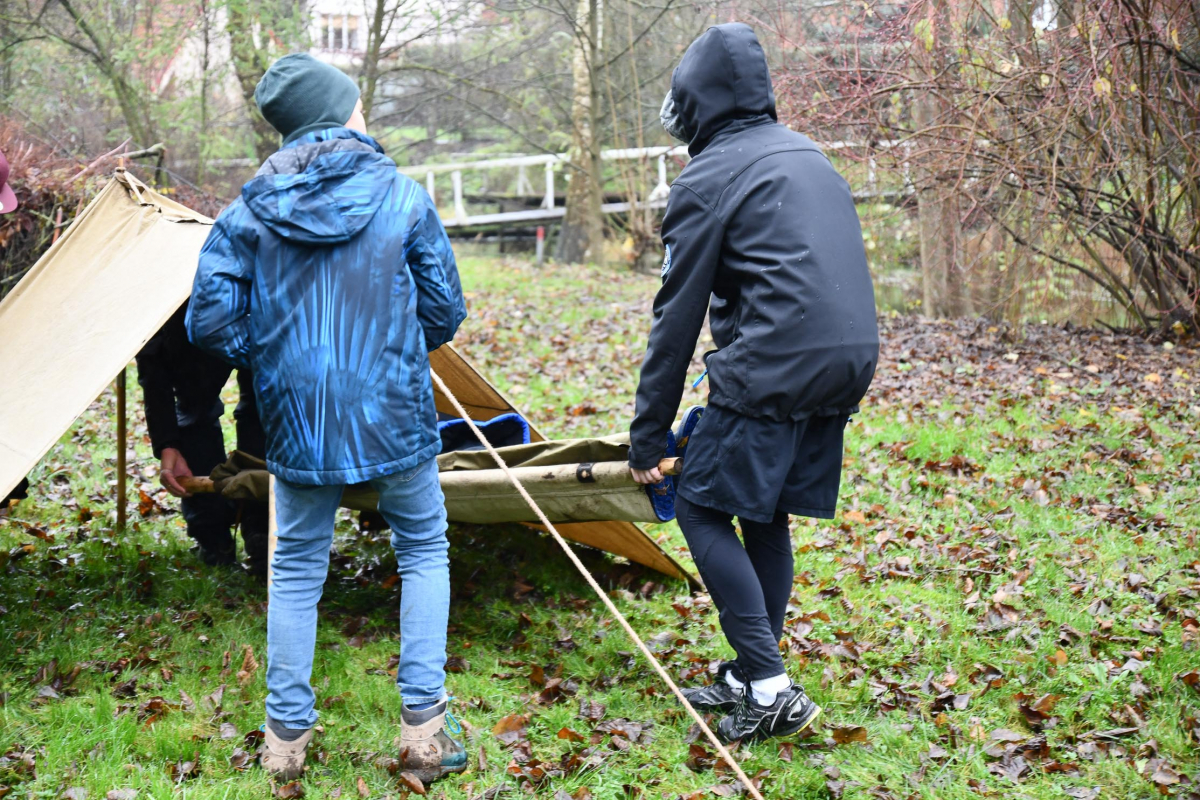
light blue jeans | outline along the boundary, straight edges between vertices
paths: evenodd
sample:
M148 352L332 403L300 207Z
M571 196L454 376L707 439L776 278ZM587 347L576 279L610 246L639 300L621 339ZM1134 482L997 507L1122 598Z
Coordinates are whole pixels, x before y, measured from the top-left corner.
M335 519L344 486L303 486L276 479L276 511L278 540L273 559L268 614L267 714L285 728L304 729L314 726L317 717L314 693L310 684L317 628L317 607L326 580ZM375 479L370 482L379 495L379 510L392 529L392 542L402 583L400 610L400 657L396 684L405 703L416 704L441 700L444 690L449 593L449 575L446 510L434 459L409 471Z

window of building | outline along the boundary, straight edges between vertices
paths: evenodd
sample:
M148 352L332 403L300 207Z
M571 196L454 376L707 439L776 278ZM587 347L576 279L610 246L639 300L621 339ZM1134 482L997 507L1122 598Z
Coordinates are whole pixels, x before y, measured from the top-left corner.
M359 31L359 20L357 16L341 14L327 14L321 16L319 34L319 46L327 49L356 51L360 48Z

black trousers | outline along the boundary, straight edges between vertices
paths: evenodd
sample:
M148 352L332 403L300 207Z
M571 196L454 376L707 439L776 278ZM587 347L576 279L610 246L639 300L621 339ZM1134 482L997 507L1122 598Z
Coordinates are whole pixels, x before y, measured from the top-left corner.
M793 558L787 512L777 511L770 522L759 522L739 517L744 543L739 540L730 513L698 505L679 495L676 499L677 520L689 546L694 561L719 613L721 628L737 655L735 663L743 681L752 681L774 677L786 673L778 646L781 637L794 574Z
M203 494L181 499L181 509L189 535L207 549L217 552L232 551L235 547L231 528L240 521L245 549L252 561L265 561L267 553L268 504L253 502L236 503L214 494ZM227 455L219 419L210 422L179 428L180 450L194 475L208 475L212 469L226 460ZM239 448L254 454L255 436L261 437L260 429L254 425L244 425L240 419L237 424ZM243 443L244 428L247 441Z

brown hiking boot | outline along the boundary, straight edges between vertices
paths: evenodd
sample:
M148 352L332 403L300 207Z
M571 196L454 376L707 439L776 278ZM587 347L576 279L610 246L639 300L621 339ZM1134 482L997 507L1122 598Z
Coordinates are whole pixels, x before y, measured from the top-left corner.
M447 700L443 700L428 709L418 711L403 707L402 712L402 729L399 758L402 770L411 772L426 785L446 775L466 771L467 759L465 749L446 732L447 721L451 724L454 731L460 730L452 715L447 714Z
M260 764L272 777L284 781L290 781L299 777L304 769L306 750L313 737L313 728L306 729L298 738L291 741L284 740L275 731L276 723L270 720L264 727L265 738L260 757Z

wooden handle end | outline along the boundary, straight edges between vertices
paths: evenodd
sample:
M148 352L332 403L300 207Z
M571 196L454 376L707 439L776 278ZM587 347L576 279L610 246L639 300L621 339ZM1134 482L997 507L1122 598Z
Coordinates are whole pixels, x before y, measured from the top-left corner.
M216 493L216 488L214 483L209 477L184 477L178 479L178 482L184 489L193 494L201 494Z

